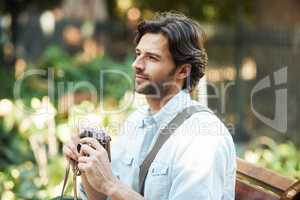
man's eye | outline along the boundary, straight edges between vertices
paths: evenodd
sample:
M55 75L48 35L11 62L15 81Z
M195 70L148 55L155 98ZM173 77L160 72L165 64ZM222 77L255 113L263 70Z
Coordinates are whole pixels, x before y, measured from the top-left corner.
M141 54L137 52L135 54L135 58L139 56Z
M157 61L159 60L157 58L153 56L149 56L150 60Z

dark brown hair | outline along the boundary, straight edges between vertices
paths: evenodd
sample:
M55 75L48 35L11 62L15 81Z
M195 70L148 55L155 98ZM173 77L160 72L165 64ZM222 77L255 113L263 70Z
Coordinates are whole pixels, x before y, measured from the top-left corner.
M163 13L157 13L151 20L147 20L143 21L138 25L137 30L135 37L135 43L138 44L142 36L147 33L161 33L168 38L169 44L169 49L176 65L176 66L180 66L183 64L191 64L191 74L184 83L183 88L192 91L204 75L204 71L208 61L207 54L204 48L204 43L205 35L200 26L197 22L185 16L185 15L172 12L165 12Z

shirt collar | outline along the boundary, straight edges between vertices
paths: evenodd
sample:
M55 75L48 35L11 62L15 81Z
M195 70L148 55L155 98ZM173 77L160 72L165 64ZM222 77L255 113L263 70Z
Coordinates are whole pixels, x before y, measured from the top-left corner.
M177 114L178 113L188 106L192 104L192 101L188 91L184 89L180 91L169 100L158 112L153 114L150 112L150 108L148 104L144 106L139 109L139 112L144 113L141 119L139 120L138 125L139 128L143 128L145 126L150 125L155 123L160 129L167 125Z
M160 129L161 128L165 127L177 114L189 105L190 105L192 100L191 99L189 94L187 90L181 90L166 103L158 112L152 115L153 119ZM148 108L148 113L150 110L148 106Z

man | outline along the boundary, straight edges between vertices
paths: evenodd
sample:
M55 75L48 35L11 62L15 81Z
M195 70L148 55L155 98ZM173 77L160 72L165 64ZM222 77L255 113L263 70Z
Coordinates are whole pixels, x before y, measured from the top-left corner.
M197 112L183 122L175 131L161 148L150 166L144 186L144 195L139 194L139 178L140 166L155 143L160 131L179 113L189 106L199 105L199 103L190 99L189 91L193 90L204 73L207 62L207 56L203 45L204 41L203 34L198 24L194 21L182 15L171 13L163 13L157 15L153 20L140 23L137 29L136 40L136 58L132 65L135 73L135 91L145 95L148 106L139 109L129 116L113 146L112 153L112 161L110 165L106 151L93 138L75 139L64 146L64 152L67 158L77 160L79 169L82 173L82 199L100 200L108 197L117 200L177 200L234 199L236 159L234 145L230 134L221 121L211 112ZM80 154L75 150L78 142L90 145L82 145Z

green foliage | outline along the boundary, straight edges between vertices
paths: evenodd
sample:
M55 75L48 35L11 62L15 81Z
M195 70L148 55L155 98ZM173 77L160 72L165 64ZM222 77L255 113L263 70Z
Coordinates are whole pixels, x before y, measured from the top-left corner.
M45 181L39 176L37 166L31 161L27 161L19 165L11 165L4 170L0 172L0 194L1 199L47 199L53 195L53 190L60 182L63 176L64 170L62 157L54 157L51 158L47 167L47 175L49 178L48 184L46 186L43 182ZM70 191L70 188L67 189Z
M96 123L101 126L109 128L110 124L114 121L119 121L123 119L123 116L114 115L114 119L106 115L100 116L98 112L100 108L99 100L109 107L118 103L124 94L126 90L131 89L130 83L125 76L131 77L131 58L129 58L122 63L115 62L106 56L98 56L91 59L82 59L81 55L71 56L62 49L56 46L53 46L46 49L42 56L37 63L27 63L27 67L25 73L34 70L39 70L43 71L44 75L35 75L24 79L21 89L21 98L16 100L4 99L0 99L0 199L48 199L59 195L64 174L66 164L62 155L61 150L62 143L67 141L74 132L73 128L75 123L87 115L92 115L98 119ZM104 98L98 99L97 103L84 100L68 107L65 115L58 115L58 106L62 96L78 92L90 92L84 88L80 88L75 91L73 87L67 87L70 82L74 85L85 82L95 87L96 95L100 96L100 89L103 89ZM48 75L53 73L53 80L55 92L55 99L48 98ZM59 150L55 155L51 155L50 150L51 143L49 139L51 134L54 134L56 146ZM58 94L58 86L59 82L63 84L65 88L64 93ZM119 73L108 73L101 77L100 74L106 70L113 70ZM71 194L72 183L67 188L67 195ZM49 130L52 122L54 126L54 131L52 128L52 133ZM1 96L9 96L4 94Z
M85 81L89 83L95 87L100 94L100 89L104 88L103 89L104 98L112 98L118 100L123 96L125 91L132 88L131 83L123 76L119 74L124 72L124 75L132 76L131 64L132 58L127 58L124 63L119 63L115 62L106 56L100 56L90 60L86 61L81 61L79 56L74 58L70 56L60 48L56 46L52 46L47 49L43 55L42 58L35 67L36 68L40 67L54 70L54 76L56 82L63 82L67 83L69 81L75 83L79 83ZM108 70L120 72L121 73L106 73Z
M284 143L278 144L270 138L266 137L259 137L252 142L249 149L245 153L244 158L248 161L278 172L280 174L291 177L291 178L300 179L300 150L291 142Z
M28 160L33 160L33 156L31 152L30 147L26 139L19 134L15 129L9 132L3 130L4 123L0 119L0 170L8 166L6 165L15 164L20 164L25 161Z
M21 195L22 198L30 199L34 199L36 193L38 192L36 187L34 183L38 183L38 179L36 179L37 175L37 171L34 166L32 162L27 162L18 166L12 165L5 170L5 171L0 173L0 192L2 195L2 199L15 199Z

